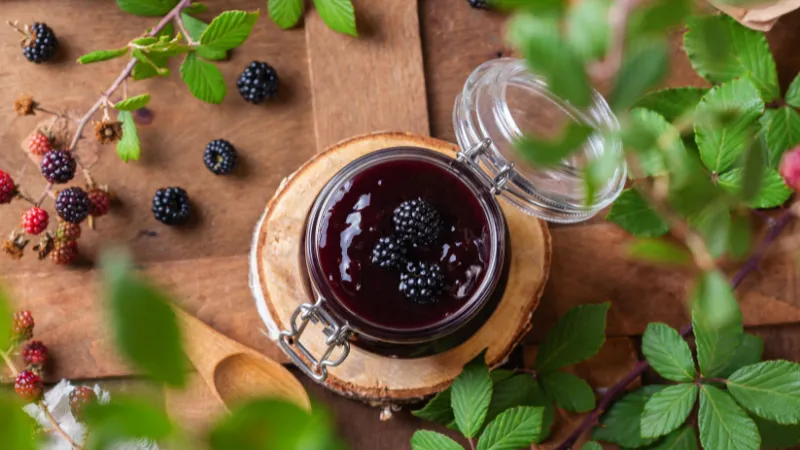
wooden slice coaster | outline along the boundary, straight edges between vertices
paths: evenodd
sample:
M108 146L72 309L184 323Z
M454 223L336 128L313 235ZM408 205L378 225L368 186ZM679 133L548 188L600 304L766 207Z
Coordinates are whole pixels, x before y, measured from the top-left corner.
M348 358L341 366L329 368L329 375L323 384L336 392L374 404L396 404L414 401L442 390L459 374L465 364L487 347L486 361L491 367L502 363L530 329L530 318L538 304L548 275L551 257L551 242L546 223L527 215L507 202L500 200L510 232L511 250L509 277L504 296L488 321L465 343L441 354L417 359L400 359L375 355L354 346ZM431 138L401 133L377 133L353 138L340 143L313 158L283 182L270 202L255 232L251 257L251 285L259 312L268 328L271 339L277 340L279 331L289 328L290 317L300 303L314 303L305 288L305 274L300 260L306 217L316 197L328 180L349 162L370 152L390 147L405 146L423 147L455 157L458 148L452 144ZM316 334L302 340L313 354L321 355L325 350L324 337L317 329Z

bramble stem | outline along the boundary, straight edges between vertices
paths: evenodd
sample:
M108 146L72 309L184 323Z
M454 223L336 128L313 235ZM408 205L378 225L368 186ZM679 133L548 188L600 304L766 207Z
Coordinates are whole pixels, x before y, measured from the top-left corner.
M639 377L648 369L649 363L645 360L637 363L635 367L617 383L607 391L594 410L586 416L582 422L573 431L555 450L569 450L581 436L596 424L601 414L606 411L619 396L624 392L628 385ZM759 263L772 243L774 243L781 233L793 219L791 209L784 212L774 223L756 249L730 280L730 287L736 289L748 275L757 269ZM692 331L691 323L680 328L680 334L684 337L688 336Z
M64 438L73 448L77 450L81 450L83 447L75 442L61 427L58 423L56 419L51 414L47 405L43 400L40 400L36 403L43 412L45 416L52 425L56 432Z
M10 357L8 353L10 352L10 350L8 351L0 351L0 355L12 373L13 377L15 377L19 375L19 371L13 361Z

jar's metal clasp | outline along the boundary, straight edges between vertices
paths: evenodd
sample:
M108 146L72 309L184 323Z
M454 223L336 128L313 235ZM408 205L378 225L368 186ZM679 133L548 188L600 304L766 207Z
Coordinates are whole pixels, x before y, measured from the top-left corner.
M478 158L489 149L493 141L489 138L485 138L477 144L466 150L459 151L456 158L461 162L465 164L490 187L492 195L498 195L503 191L513 175L514 171L514 162L508 163L498 168L495 175L491 176L481 169Z
M328 377L328 367L334 367L339 365L348 357L350 350L350 343L349 339L352 334L352 330L346 321L342 326L323 306L324 298L319 297L315 304L305 303L300 305L291 316L290 330L281 331L278 341L279 346L288 354L296 366L316 381L321 382ZM299 340L310 322L314 324L320 323L323 327L322 331L326 338L327 347L325 352L320 359L314 357L308 349ZM342 353L335 359L329 359L337 348L341 348Z

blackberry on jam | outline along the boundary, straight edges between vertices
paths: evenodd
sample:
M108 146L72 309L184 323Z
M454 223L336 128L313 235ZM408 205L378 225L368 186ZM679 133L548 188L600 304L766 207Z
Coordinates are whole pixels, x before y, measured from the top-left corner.
M402 203L394 210L393 219L394 229L398 236L409 241L416 246L419 245L428 245L434 242L440 234L442 227L442 221L440 216L434 207L427 202L421 199L407 200Z
M260 104L265 100L275 96L279 86L279 80L276 70L265 62L253 61L244 70L240 75L237 82L237 86L242 97L247 101L254 104Z
M80 223L88 217L91 205L90 200L86 192L78 187L70 187L58 193L55 202L55 207L59 217L68 222L76 224Z
M42 175L51 183L60 184L66 183L73 179L75 174L77 164L71 153L65 150L50 150L44 156L40 166Z
M423 304L436 302L443 288L444 280L444 276L440 266L434 263L414 262L408 262L400 276L399 291L412 301Z
M52 58L58 46L58 41L52 29L44 23L34 23L30 28L30 37L23 49L23 55L30 61L38 64L47 61Z
M235 148L229 141L222 139L216 139L207 144L204 154L204 163L211 172L217 175L222 175L231 173L235 169L237 162L237 153Z
M406 263L407 248L404 242L396 237L392 236L386 236L379 239L373 248L371 258L372 264L385 269L400 268Z
M154 196L152 206L152 211L156 219L167 225L179 225L185 223L189 218L191 211L191 207L188 195L185 190L179 187L169 187L159 189Z

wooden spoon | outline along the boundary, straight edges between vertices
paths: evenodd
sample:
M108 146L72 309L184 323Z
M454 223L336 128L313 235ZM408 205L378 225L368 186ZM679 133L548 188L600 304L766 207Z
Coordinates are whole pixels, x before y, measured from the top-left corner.
M193 316L175 307L177 317L183 328L186 354L213 393L227 408L234 402L257 396L279 397L292 402L305 409L310 411L310 400L304 388L291 372L275 361L223 335Z

